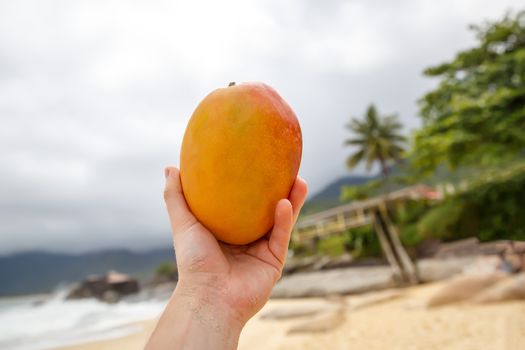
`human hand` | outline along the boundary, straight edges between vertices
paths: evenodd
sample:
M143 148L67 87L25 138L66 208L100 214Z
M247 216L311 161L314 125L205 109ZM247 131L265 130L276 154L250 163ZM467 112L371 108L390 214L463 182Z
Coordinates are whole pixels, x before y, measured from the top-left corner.
M189 209L182 191L178 169L169 166L166 170L166 185L164 196L171 225L179 275L179 280L173 298L183 302L187 309L200 323L205 329L215 331L224 338L224 343L235 342L242 328L249 318L259 311L269 298L273 287L281 275L287 253L291 231L305 200L307 192L307 183L298 176L287 199L281 199L276 206L274 228L264 237L246 246L235 246L217 241L211 232L198 222ZM173 313L182 312L179 307L177 312L174 307ZM216 342L214 348L220 348Z

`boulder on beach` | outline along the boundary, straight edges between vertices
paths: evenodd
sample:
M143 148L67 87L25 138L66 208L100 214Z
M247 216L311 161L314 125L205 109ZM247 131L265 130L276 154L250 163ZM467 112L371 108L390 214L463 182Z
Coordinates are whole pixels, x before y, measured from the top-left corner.
M500 282L475 296L473 300L476 303L491 303L504 301L517 300L521 300L525 299L525 273L521 273L519 274L508 278Z
M441 259L437 259L433 258L429 259L422 259L416 262L419 278L421 282L431 282L448 279L455 276L462 274L466 266L470 265L476 261L476 257L451 257L453 258Z
M303 273L286 276L279 281L273 290L272 297L277 298L321 297L333 295L342 295L362 293L369 291L386 289L395 286L391 269L387 266L373 266L371 267L347 268Z
M111 303L117 302L122 296L137 293L139 292L139 285L137 280L127 275L113 271L109 271L105 276L99 276L95 275L86 277L84 280L71 289L66 298L69 299L94 298Z
M506 278L507 274L500 272L492 272L494 273L489 273L477 275L465 275L454 278L434 294L430 298L427 302L427 307L435 307L471 299L479 293L487 289Z

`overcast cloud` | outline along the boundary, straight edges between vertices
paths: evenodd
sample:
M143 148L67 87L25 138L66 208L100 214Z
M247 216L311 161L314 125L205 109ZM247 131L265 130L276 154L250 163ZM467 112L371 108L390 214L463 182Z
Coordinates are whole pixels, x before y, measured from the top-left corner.
M162 201L163 169L166 164L178 165L180 144L186 123L196 105L207 93L232 81L263 81L275 87L296 111L303 129L304 149L301 171L313 193L334 179L345 174L344 160L349 151L341 146L347 132L342 128L351 115L361 115L370 101L376 102L381 112L398 112L409 131L419 125L415 101L435 83L420 74L424 68L450 58L457 51L475 43L467 24L501 17L508 9L517 9L518 1L499 0L397 1L380 0L332 1L140 1L0 0L0 253L40 249L51 251L75 252L114 247L146 249L170 244L168 225Z

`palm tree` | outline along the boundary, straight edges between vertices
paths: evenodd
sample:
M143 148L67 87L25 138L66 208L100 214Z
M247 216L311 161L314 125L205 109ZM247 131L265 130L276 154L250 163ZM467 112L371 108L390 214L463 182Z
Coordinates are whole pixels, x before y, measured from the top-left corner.
M344 142L348 146L357 146L357 150L347 158L347 166L351 169L361 162L365 162L368 171L375 162L379 162L382 174L387 185L387 193L389 185L387 181L389 164L400 160L403 150L403 144L406 139L400 132L402 126L396 115L380 116L372 103L368 108L363 120L354 117L346 127L355 135ZM386 198L383 205L379 205L374 211L374 227L384 253L397 275L408 282L413 283L417 282L417 277L414 266L399 239L398 229L391 220Z
M359 147L356 151L347 158L347 166L351 169L361 162L366 161L366 170L370 170L374 162L379 162L382 174L386 179L388 175L388 167L390 163L399 161L403 151L403 144L406 140L404 136L399 133L402 126L396 115L380 116L377 111L374 105L370 104L365 115L363 120L354 117L346 127L355 135L345 141L345 145Z

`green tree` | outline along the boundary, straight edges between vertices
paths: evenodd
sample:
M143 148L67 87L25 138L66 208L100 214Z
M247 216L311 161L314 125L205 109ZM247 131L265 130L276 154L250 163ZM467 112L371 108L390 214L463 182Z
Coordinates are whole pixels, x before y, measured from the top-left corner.
M386 178L388 175L388 166L393 162L400 160L403 150L403 144L406 138L400 134L402 126L396 115L380 116L372 103L368 108L366 113L363 119L354 118L347 124L347 128L353 133L353 136L345 141L345 145L357 147L357 150L347 158L347 166L351 169L360 163L364 161L366 165L366 169L370 170L375 161L379 163L382 175Z
M525 11L514 14L509 14L497 22L487 22L479 26L472 26L479 43L474 47L458 53L453 60L427 69L424 73L428 76L440 79L437 88L425 95L419 102L423 126L415 135L412 156L414 167L425 175L435 172L442 163L453 169L467 169L476 171L461 181L467 186L460 186L457 192L432 208L419 219L416 226L419 237L434 237L446 240L475 235L482 240L500 239L504 238L521 239L525 237L524 225L525 219L525 163L523 157L525 146Z
M173 262L161 262L157 267L155 271L155 275L157 278L171 280L176 280L178 276L176 264Z
M415 134L413 150L413 160L417 169L426 174L434 171L439 164L448 164L451 168L473 165L493 165L513 158L525 150L525 10L514 15L506 15L501 21L472 27L476 34L478 46L458 53L453 60L427 69L423 74L440 79L438 87L424 96L420 101L420 110L424 126Z
M506 239L525 240L525 162L518 162L511 166L508 166L504 169L494 169L487 171L484 177L475 178L467 189L454 195L435 205L420 218L417 224L417 230L420 237L425 238L431 237L449 240L463 237L476 236L481 240Z

